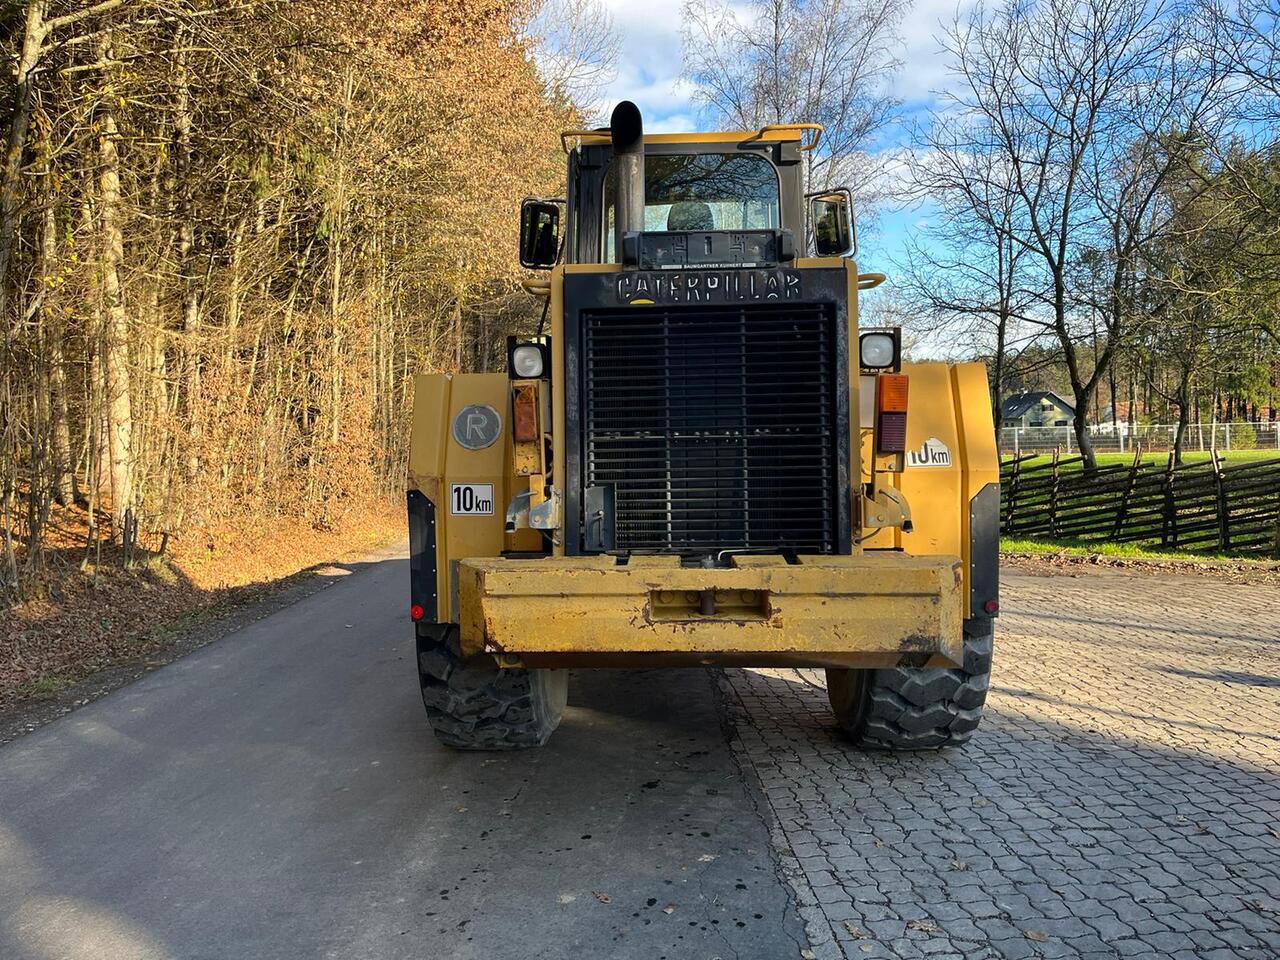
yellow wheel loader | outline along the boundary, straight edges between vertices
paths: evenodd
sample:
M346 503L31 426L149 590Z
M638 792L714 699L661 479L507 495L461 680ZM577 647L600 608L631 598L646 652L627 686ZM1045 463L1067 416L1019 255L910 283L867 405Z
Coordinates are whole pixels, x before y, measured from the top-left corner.
M509 342L506 373L417 376L408 475L411 599L422 693L430 723L441 741L460 749L510 749L543 744L561 720L569 670L707 665L825 668L833 715L853 743L869 748L916 749L962 744L977 727L986 696L997 602L998 464L985 371L978 364L903 363L898 330L858 328L858 295L885 277L857 271L851 193L845 188L805 194L805 161L822 132L816 123L773 125L756 131L644 135L639 110L624 101L604 129L565 132L566 196L522 203L521 264L548 274L525 287L544 299L545 334Z

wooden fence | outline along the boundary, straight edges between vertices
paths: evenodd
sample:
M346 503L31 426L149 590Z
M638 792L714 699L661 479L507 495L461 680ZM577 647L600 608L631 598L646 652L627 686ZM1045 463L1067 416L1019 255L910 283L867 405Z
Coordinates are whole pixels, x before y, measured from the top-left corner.
M1082 470L1080 457L1062 458L1055 452L1051 462L1029 466L1028 455L1001 463L1001 534L1009 537L1114 542L1139 542L1192 551L1226 552L1280 557L1280 458L1224 465L1215 454L1210 461L1185 464L1143 462L1137 454L1132 464L1102 465L1092 472Z

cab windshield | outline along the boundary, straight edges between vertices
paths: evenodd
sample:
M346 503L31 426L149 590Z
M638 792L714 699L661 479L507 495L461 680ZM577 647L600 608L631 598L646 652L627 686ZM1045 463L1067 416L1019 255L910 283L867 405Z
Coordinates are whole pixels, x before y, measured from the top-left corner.
M779 180L772 164L762 157L741 153L705 153L688 155L645 155L645 231L763 230L779 228ZM605 229L605 262L614 262L615 167L609 167L604 186Z

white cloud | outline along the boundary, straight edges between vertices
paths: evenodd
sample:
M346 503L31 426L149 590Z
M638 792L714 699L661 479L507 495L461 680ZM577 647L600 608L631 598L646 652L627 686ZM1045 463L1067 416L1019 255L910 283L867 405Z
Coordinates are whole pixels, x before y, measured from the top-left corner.
M952 81L947 68L947 62L940 52L939 38L959 12L964 13L974 4L972 0L917 0L910 9L901 27L904 44L902 55L904 65L895 85L896 95L908 104L923 104L933 100L932 93L943 88Z
M682 71L682 0L604 0L623 42L617 77L605 95L611 104L625 98L637 102L646 118L646 127L658 131L679 129L698 130L697 113L692 101L692 88L680 82ZM934 92L955 83L939 50L939 36L958 13L966 13L976 0L915 0L901 27L903 68L894 82L894 92L911 109L931 104Z
M625 98L637 103L645 118L646 129L655 132L677 129L694 130L691 90L681 83L682 63L681 42L682 0L648 0L638 3L633 0L605 0L622 40L622 46L617 78L606 93L611 105Z

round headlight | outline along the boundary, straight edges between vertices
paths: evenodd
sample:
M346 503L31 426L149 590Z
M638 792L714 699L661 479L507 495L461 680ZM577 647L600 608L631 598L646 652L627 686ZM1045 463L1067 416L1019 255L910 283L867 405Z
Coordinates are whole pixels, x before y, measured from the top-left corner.
M524 379L534 379L543 376L543 356L541 348L537 345L528 344L515 347L512 353L512 368L517 377Z
M863 368L885 368L890 367L894 364L895 356L895 343L894 338L891 334L883 333L870 333L860 337L860 363Z

